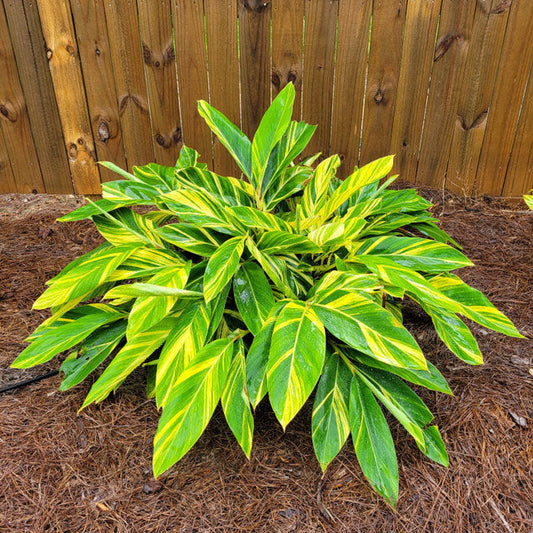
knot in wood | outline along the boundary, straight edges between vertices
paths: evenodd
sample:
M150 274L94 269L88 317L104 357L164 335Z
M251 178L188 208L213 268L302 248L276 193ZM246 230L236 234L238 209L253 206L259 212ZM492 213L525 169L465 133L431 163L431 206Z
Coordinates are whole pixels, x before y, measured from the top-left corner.
M382 103L383 99L384 96L382 91L381 88L379 88L376 93L374 97L374 100L377 105L379 105Z
M287 78L288 82L295 83L297 78L297 74L293 71L289 71Z
M264 0L242 0L242 3L245 8L256 13L260 13L264 11L268 8L269 4L269 2Z
M155 139L158 145L164 148L168 148L171 144L171 143L168 138L160 133L155 134Z
M74 143L70 143L69 147L68 152L70 159L74 160L77 159L78 153L78 148L76 144Z
M272 76L271 77L272 83L278 90L281 84L281 80L279 74L276 72L272 72Z
M104 120L102 118L98 124L97 131L99 140L104 143L108 141L110 137L110 129L108 123Z
M101 54L101 52L99 48L97 46L95 49L95 54L98 56L102 55Z
M180 127L178 126L177 126L172 135L173 141L177 144L181 142L182 138L182 132Z
M68 54L72 56L75 52L75 49L71 43L67 44L65 48Z
M53 55L53 51L52 50L48 48L46 51L46 56L48 60L52 60L51 59Z

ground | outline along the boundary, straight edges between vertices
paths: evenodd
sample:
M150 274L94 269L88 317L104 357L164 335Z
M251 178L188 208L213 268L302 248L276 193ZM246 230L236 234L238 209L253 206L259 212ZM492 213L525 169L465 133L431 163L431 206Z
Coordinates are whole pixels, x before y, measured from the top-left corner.
M193 451L157 481L151 473L152 440L159 417L153 401L144 399L144 372L138 371L112 398L77 414L90 382L65 393L58 392L59 375L0 395L0 532L158 532L171 531L196 532L402 532L532 532L533 524L533 344L530 340L513 339L473 326L487 364L472 368L453 357L437 338L429 321L412 305L406 309L406 323L429 358L448 379L455 396L421 392L434 414L451 456L448 470L424 458L404 430L392 421L400 468L400 499L395 513L370 489L361 472L350 442L323 475L312 451L308 405L283 433L266 401L258 408L252 460L246 460L218 411ZM25 346L24 339L47 314L30 309L44 287L44 282L74 258L96 246L100 238L89 222L61 224L54 220L83 202L76 197L3 195L0 201L0 388L59 368L59 360L26 371L9 369L10 363ZM482 291L513 320L522 334L533 338L533 214L520 207L485 201L469 201L427 189L421 193L432 200L443 227L461 243L476 266L460 271L462 278Z

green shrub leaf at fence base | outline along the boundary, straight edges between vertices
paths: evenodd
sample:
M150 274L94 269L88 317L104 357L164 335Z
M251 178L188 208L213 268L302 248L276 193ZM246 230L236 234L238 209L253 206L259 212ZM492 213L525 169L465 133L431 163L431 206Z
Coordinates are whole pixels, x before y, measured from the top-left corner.
M66 222L90 218L106 242L76 260L56 275L34 305L36 309L50 308L51 314L28 338L29 346L12 362L15 368L29 368L68 352L59 370L65 375L60 390L67 390L100 371L82 407L105 400L137 369L146 367L148 397L154 397L161 416L154 440L153 471L157 477L181 459L202 435L219 403L232 432L247 458L253 453L254 409L267 398L284 431L314 393L310 433L319 466L325 470L350 437L363 473L375 490L392 506L396 505L399 487L395 447L381 404L406 430L424 455L441 465L449 465L445 445L431 413L410 385L450 394L448 383L403 324L403 302L409 298L421 306L446 346L465 363L482 364L482 355L467 320L509 336L522 337L511 322L479 291L464 283L453 271L472 264L429 211L431 204L412 190L389 190L392 155L354 169L343 182L336 175L342 160L335 154L317 163L318 154L302 159L302 155L316 127L291 120L295 91L290 83L280 92L264 116L252 140L220 112L201 100L198 111L245 176L222 176L209 170L196 151L184 145L174 167L150 163L125 172L109 162L104 166L119 173L119 180L102 184L103 198L60 218Z

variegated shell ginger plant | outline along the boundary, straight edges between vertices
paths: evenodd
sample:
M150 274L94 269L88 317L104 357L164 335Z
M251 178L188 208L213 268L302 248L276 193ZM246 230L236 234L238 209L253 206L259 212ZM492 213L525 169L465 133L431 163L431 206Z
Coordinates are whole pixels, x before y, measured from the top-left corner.
M147 368L148 393L162 410L154 444L153 469L157 477L182 458L203 433L219 401L234 436L248 457L251 452L254 421L253 410L267 394L274 413L285 429L315 390L311 434L318 461L324 470L351 435L361 469L375 490L394 506L398 495L398 468L393 440L382 408L387 409L412 436L423 454L443 465L449 464L446 450L431 413L408 383L451 394L445 378L425 357L415 339L402 324L402 300L412 299L429 315L441 340L462 360L470 364L482 364L481 352L463 317L510 336L521 336L510 321L479 292L450 271L471 265L452 238L440 228L428 209L432 205L413 190L387 190L393 157L385 157L357 169L343 182L334 176L341 161L336 154L316 164L318 155L298 160L316 127L291 120L295 88L290 84L272 101L251 141L220 112L201 100L198 111L241 169L244 179L218 175L206 168L195 151L184 146L174 168L153 164L134 168L131 174L110 163L104 163L125 179L103 184L103 197L59 219L69 221L91 218L106 242L62 269L35 303L35 309L51 308L52 313L27 340L31 343L12 364L22 369L46 362L59 353L71 351L60 367L64 375L61 390L72 388L101 366L108 365L94 382L82 408L109 397L139 365ZM134 206L156 206L139 212Z

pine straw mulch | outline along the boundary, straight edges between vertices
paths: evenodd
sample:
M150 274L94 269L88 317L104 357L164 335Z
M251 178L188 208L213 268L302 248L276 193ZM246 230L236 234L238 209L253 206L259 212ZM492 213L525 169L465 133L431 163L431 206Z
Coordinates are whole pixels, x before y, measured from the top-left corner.
M406 322L426 353L448 378L455 397L425 392L421 393L435 415L451 456L448 470L425 460L404 430L392 422L400 469L400 499L395 513L374 493L364 479L350 443L322 476L311 446L309 405L283 433L265 401L256 414L255 442L250 462L243 456L218 409L202 439L185 458L157 481L151 474L152 439L159 419L154 403L144 398L143 371L137 372L113 397L76 415L90 384L86 384L66 393L58 392L59 376L0 395L0 532L112 532L215 532L238 531L277 532L359 532L532 532L533 522L533 346L530 340L511 339L473 326L487 364L471 368L452 356L437 338L429 321L412 305L406 311ZM23 340L47 313L31 310L31 304L43 289L43 283L76 256L96 246L100 239L88 222L60 224L53 219L82 203L74 197L6 195L0 198L0 387L59 368L57 359L39 368L22 371L7 368L25 345ZM443 225L462 245L477 265L460 273L466 281L480 289L514 321L523 334L533 338L532 302L533 298L533 214L517 212L500 203L474 202L424 189L423 194L433 200Z

